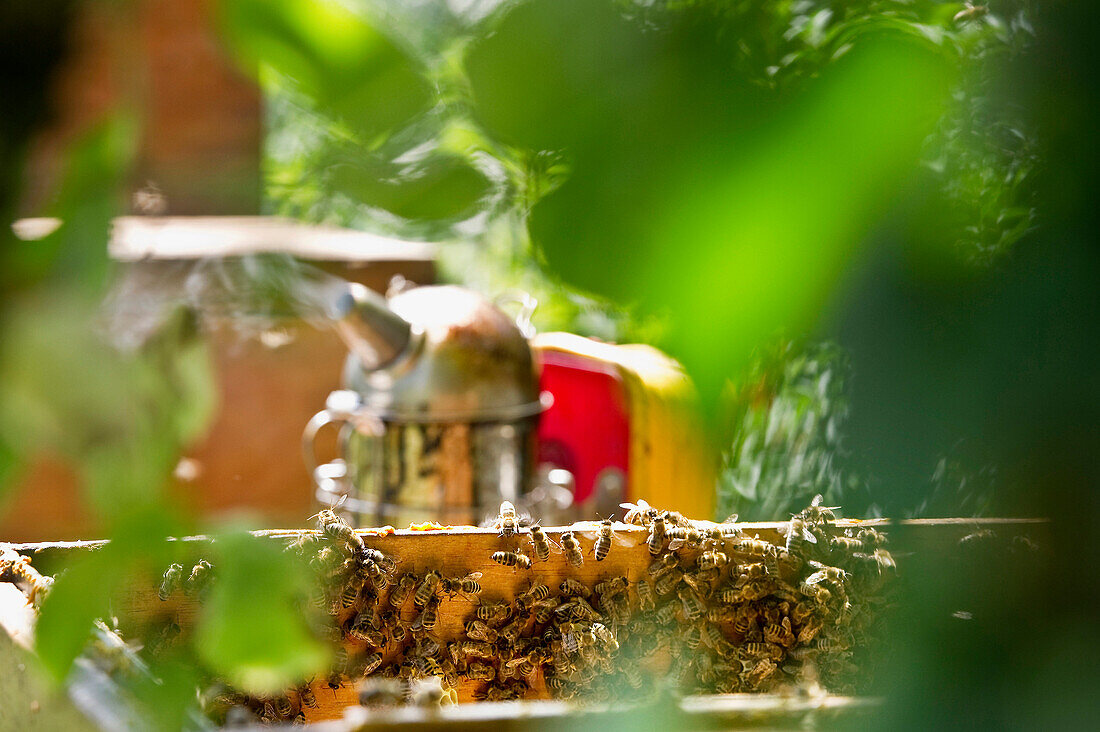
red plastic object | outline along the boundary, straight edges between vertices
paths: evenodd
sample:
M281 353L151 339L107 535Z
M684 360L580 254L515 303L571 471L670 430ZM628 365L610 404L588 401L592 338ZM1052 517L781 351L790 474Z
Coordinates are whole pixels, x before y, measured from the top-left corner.
M613 365L574 354L546 350L538 354L542 365L540 388L553 394L553 404L541 417L538 431L539 443L539 463L549 463L570 471L575 479L575 502L582 502L592 495L599 477L607 468L615 468L625 476L629 487L629 401L624 383Z

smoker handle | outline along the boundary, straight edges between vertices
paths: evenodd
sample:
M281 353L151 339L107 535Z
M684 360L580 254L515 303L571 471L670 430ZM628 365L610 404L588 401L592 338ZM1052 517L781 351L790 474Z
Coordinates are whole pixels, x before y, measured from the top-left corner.
M317 458L315 441L318 434L327 425L337 425L341 430L355 418L355 411L358 406L358 395L349 391L336 391L331 393L326 401L326 408L316 413L308 422L303 432L302 443L304 462L314 484L319 489L333 495L333 502L348 491L346 462L340 457L328 462L320 463Z

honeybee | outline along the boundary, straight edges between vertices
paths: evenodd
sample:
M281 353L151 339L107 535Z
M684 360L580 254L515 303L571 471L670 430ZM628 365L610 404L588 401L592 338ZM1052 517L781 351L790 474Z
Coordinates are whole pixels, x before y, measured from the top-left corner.
M771 658L762 658L744 677L745 682L754 687L758 686L770 677L778 668L777 664Z
M713 650L723 656L728 655L732 650L732 645L717 626L710 623L704 623L700 625L702 641Z
M277 715L283 719L287 719L293 715L293 706L289 698L284 694L276 695L272 700L272 704Z
M759 535L752 538L743 537L736 542L735 547L738 551L754 556L758 556L762 557L767 555L773 545L766 541L759 539Z
M686 546L691 547L700 545L705 538L702 532L691 526L675 526L666 530L666 535L670 539L668 547L672 552Z
M202 597L208 588L213 575L213 567L209 562L204 559L200 559L193 567L187 581L187 588L189 592Z
M499 514L492 527L499 529L499 536L506 537L510 537L516 534L518 530L518 522L514 505L508 501L503 501L500 506Z
M379 668L382 664L383 656L380 652L376 651L362 658L361 666L363 675L367 675L371 674Z
M817 542L816 536L811 532L802 518L794 515L789 522L779 528L779 533L785 536L785 548L792 557L802 558L805 542L813 543Z
M317 702L313 691L309 683L303 683L297 687L297 692L301 705L307 707L312 708L316 707Z
M781 568L781 563L787 561L789 556L785 548L773 545L769 545L769 549L764 555L764 565L769 575L780 579L782 575Z
M770 623L763 628L764 640L785 647L790 647L796 642L796 638L792 630L789 617L783 617L779 623Z
M570 565L575 568L580 568L583 564L584 558L579 544L573 531L566 531L561 536L561 545L567 560Z
M440 573L434 570L429 570L414 593L414 605L419 608L424 607L435 595L439 583L442 578Z
M523 610L536 601L548 599L550 591L548 586L541 584L532 584L527 591L516 597L515 602L518 609Z
M583 584L572 578L565 578L558 587L562 594L569 597L574 597L578 596L587 598L591 595L591 591Z
M341 645L336 648L334 653L332 671L333 669L334 674L341 674L346 670L348 662L348 653L346 648Z
M656 602L656 595L654 590L649 581L643 578L638 580L635 586L639 601L639 605L642 610L654 609Z
M613 542L625 546L632 546L629 542L617 536L614 531L612 519L605 519L600 522L597 532L594 534L595 538L593 546L593 552L596 561L601 561L606 558L611 548ZM594 536L590 532L589 536Z
M415 575L408 573L403 574L391 591L388 600L389 604L394 608L400 608L408 599L412 595L413 591L417 586L417 579Z
M607 594L616 594L626 590L629 585L629 581L627 577L623 576L619 576L604 580L596 584L594 588L595 592L600 595Z
M495 643L497 638L497 632L489 626L485 621L474 618L467 621L464 627L467 637L473 640L478 640L490 643Z
M481 620L490 623L503 621L510 613L510 605L506 602L499 602L489 603L479 602L476 612L476 617Z
M677 595L682 602L684 615L687 620L694 621L702 617L706 613L707 605L689 588L685 586L678 590Z
M684 573L683 580L686 583L701 596L710 596L712 583L720 577L720 571L716 568L709 568L707 569L696 569Z
M839 585L848 578L848 573L844 570L836 567L826 566L816 562L811 562L811 564L817 571L809 575L804 581L806 585L812 586L824 582L832 583L834 586Z
M662 552L666 538L666 515L663 513L653 517L650 527L650 532L647 541L648 548L651 556L656 556Z
M705 551L698 556L696 562L697 566L701 569L719 569L726 566L729 561L728 555L720 551L716 548L712 548Z
M475 662L470 664L466 672L466 677L471 680L478 681L491 681L496 678L496 672L495 668L488 664L481 662Z
M743 636L747 635L756 625L756 619L758 615L758 611L751 605L742 605L737 610L735 614L733 626L735 631Z
M647 572L652 578L666 570L678 564L679 558L673 554L665 554L659 559L653 561L648 565Z
M626 513L623 519L624 523L642 526L646 526L650 524L658 514L658 511L651 506L643 499L639 498L637 504L626 502L620 504L621 508L626 509Z
M681 635L681 640L690 650L694 650L698 649L702 639L701 631L697 626L693 625L684 629Z
M963 23L968 21L977 20L988 14L989 10L988 5L975 5L968 0L965 4L964 8L958 12L953 17L953 22L958 23Z
M513 644L517 641L527 621L526 617L521 616L514 619L499 630L498 635L501 640Z
M164 573L158 596L161 601L166 601L179 585L183 576L183 565L176 563L172 563Z
M536 622L541 623L549 622L553 613L561 602L559 598L553 597L544 600L536 601L533 606Z
M840 508L836 506L832 507L826 507L821 505L824 499L822 495L818 494L812 500L810 506L802 511L799 517L809 523L814 524L832 522L836 522L836 517L833 511Z
M531 560L527 555L519 551L510 552L508 551L497 551L490 556L491 560L504 566L517 567L524 569L530 569L531 565Z
M672 592L684 577L684 572L677 567L672 567L656 577L654 581L654 590L658 596L662 596Z
M310 518L316 518L318 529L323 537L330 542L342 541L353 551L361 550L364 546L363 540L351 527L347 522L330 509L324 509Z
M830 547L833 551L842 553L848 555L862 551L864 547L863 542L856 538L845 536L830 537Z
M475 597L481 593L482 589L477 580L482 576L482 572L472 572L461 578L446 578L441 580L439 584L439 591L450 597L460 593L464 594L469 598Z
M386 610L380 614L380 621L383 626L389 629L390 635L396 644L401 644L407 639L407 631L406 624L394 610Z
M433 630L438 620L439 597L432 596L425 605L420 615L415 622L421 626L425 630Z
M365 579L359 575L352 575L345 585L340 597L340 605L342 609L346 609L351 608L359 597L360 592L365 583Z
M560 552L561 550L557 543L549 539L540 525L536 523L529 528L531 542L535 556L540 561L545 562L549 560L551 551Z

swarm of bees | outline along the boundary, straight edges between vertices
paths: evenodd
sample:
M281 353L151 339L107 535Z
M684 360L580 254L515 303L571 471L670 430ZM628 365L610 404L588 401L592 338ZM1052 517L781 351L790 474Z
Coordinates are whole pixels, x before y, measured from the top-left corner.
M642 529L617 535L613 521L583 522L551 539L537 523L522 526L511 503L504 503L494 524L500 547L484 559L486 572L496 564L523 573L522 589L509 598L484 598L481 570L452 575L438 569L399 571L399 561L365 545L364 539L331 510L316 515L318 531L287 546L315 569L321 580L310 602L328 620L316 629L336 644L335 661L326 676L269 698L247 697L225 689L205 697L215 719L245 718L262 721L300 721L319 695L370 677L359 691L365 705L453 701L456 687L473 685L476 700L507 700L542 695L596 703L642 697L664 687L687 693L769 691L813 681L837 692L850 691L861 679L855 654L875 635L888 581L897 570L882 534L868 527L840 529L833 510L818 499L783 525L779 543L743 534L736 524L694 521L644 503L624 504L626 523ZM589 561L602 562L621 544L641 544L643 534L649 566L634 579L605 571L590 583L569 575ZM162 598L182 585L197 593L210 567L172 565L164 575ZM565 577L555 584L541 582L533 569L557 555ZM461 621L459 634L437 632L441 608Z

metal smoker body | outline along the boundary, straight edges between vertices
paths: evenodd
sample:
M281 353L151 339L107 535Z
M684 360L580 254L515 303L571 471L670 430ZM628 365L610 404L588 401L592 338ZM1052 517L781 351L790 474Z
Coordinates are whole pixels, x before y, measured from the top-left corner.
M537 420L549 399L540 393L537 370L526 335L510 317L476 293L454 286L416 287L386 299L357 284L350 284L333 312L337 331L351 350L342 375L345 389L331 393L325 408L311 419L304 434L306 460L312 471L320 504L331 505L343 500L342 509L359 525L399 525L430 519L446 524L478 523L505 499L520 504L531 488ZM340 459L316 466L313 441L320 429L331 422L340 426Z

